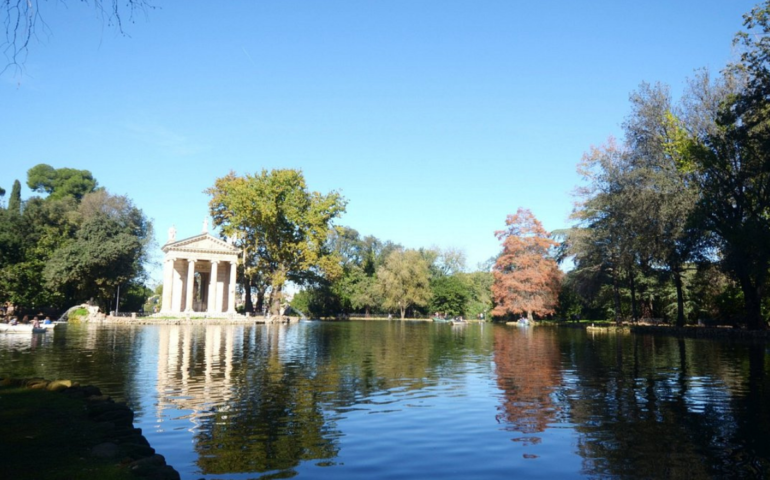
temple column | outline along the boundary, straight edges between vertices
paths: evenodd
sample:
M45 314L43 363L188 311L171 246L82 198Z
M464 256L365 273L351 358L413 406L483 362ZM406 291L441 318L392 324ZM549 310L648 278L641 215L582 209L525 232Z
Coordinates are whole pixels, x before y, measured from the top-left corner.
M218 261L211 261L211 269L210 280L208 290L208 300L207 309L209 314L214 313L221 313L221 307L218 307L217 281L218 277Z
M185 312L193 312L194 282L194 278L195 260L191 259L188 262L188 269L187 280L186 285Z
M183 311L184 279L181 273L177 270L176 261L172 264L172 290L171 313L180 313Z
M228 309L227 313L231 314L235 313L235 296L236 276L236 272L237 262L230 262L230 280L228 286Z
M163 290L161 304L161 313L168 313L172 311L173 273L173 269L174 259L167 259L164 261L163 280Z

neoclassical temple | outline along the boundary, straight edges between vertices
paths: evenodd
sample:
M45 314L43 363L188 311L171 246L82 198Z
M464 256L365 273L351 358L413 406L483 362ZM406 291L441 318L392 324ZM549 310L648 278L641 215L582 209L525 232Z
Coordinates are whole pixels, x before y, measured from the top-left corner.
M209 315L235 314L236 270L240 249L207 233L207 226L205 222L202 234L176 241L174 226L169 231L169 240L162 248L164 253L163 292L161 314L187 314L200 312Z

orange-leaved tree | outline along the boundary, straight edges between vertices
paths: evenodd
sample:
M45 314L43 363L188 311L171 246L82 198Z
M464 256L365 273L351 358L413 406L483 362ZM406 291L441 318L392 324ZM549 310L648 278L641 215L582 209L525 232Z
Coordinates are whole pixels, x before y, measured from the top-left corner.
M503 250L497 259L493 269L494 282L492 288L495 307L492 311L492 315L497 316L513 315L526 313L529 319L534 314L541 316L552 314L557 306L562 274L550 253L553 247L557 245L542 225L528 209L519 208L515 214L507 217L505 230L494 232L502 244Z

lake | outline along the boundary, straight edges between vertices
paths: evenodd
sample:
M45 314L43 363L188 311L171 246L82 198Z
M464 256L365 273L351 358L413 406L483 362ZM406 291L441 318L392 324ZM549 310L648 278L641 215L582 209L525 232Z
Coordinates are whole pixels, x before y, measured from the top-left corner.
M136 410L135 424L184 479L377 479L646 478L763 478L770 475L770 356L765 344L587 332L579 329L546 327L525 328L487 324L453 325L396 321L304 322L280 326L251 325L165 326L71 325L60 331L35 336L0 334L0 375L68 378L96 386Z

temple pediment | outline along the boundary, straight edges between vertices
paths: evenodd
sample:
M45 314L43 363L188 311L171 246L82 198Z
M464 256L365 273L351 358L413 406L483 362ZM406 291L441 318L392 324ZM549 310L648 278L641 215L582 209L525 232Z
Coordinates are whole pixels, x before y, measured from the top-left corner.
M240 250L232 245L207 233L204 233L196 236L168 243L162 247L163 252L168 253L172 251L179 252L199 253L222 254L239 254Z

